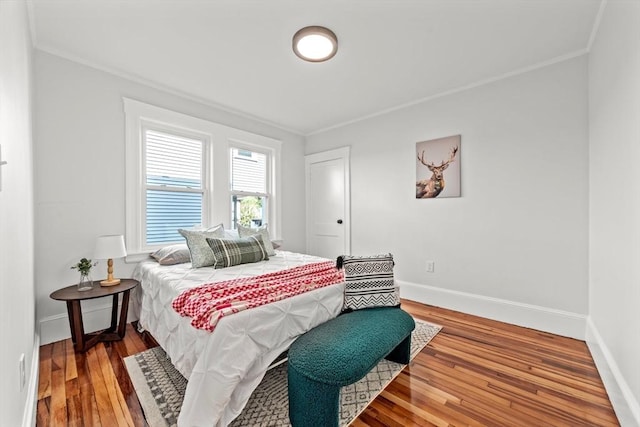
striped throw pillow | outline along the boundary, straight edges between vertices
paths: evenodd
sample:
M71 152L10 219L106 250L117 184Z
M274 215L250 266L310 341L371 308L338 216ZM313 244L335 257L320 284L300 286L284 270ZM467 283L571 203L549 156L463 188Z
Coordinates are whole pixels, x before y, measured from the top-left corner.
M214 262L212 264L214 268L218 269L241 264L258 262L269 259L268 255L262 240L262 235L256 235L238 239L208 238L206 239L213 253Z
M356 256L346 255L341 257L342 265L345 270L345 283L344 310L355 310L372 307L395 306L400 305L399 290L395 284L393 272L394 263L392 253L368 256ZM340 264L340 258L337 263Z

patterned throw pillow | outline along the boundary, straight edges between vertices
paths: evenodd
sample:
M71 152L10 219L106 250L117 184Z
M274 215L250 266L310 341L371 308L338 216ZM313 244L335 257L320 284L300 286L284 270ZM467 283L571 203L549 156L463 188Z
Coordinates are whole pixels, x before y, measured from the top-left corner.
M391 306L396 306L400 305L399 290L395 285L393 271L394 263L392 254L383 254L370 256L356 256L346 255L338 258L338 265L345 269L345 284L344 309L354 310L372 307Z
M172 265L190 262L190 253L187 244L176 244L161 248L154 252L150 256L157 260L160 265Z
M262 236L262 240L265 247L269 256L275 256L275 251L272 242L271 243L269 232L266 224L257 229L253 228L245 227L239 224L238 225L238 233L241 238L256 235L258 234Z
M213 265L214 261L213 253L205 238L211 238L222 237L224 234L222 223L217 226L206 230L189 230L179 229L178 231L185 239L189 249L192 266L194 268L198 268Z
M217 269L241 264L257 262L270 259L262 241L262 237L260 234L243 238L236 239L210 238L206 239L211 249L214 256L214 260L213 267Z

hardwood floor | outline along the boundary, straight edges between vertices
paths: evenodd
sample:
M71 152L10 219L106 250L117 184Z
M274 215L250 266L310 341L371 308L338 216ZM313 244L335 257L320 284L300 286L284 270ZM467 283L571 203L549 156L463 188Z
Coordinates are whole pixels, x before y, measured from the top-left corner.
M354 422L352 426L537 426L614 426L618 423L588 349L584 342L404 300L402 307L416 317L442 325L443 329L416 358ZM153 339L138 333L128 324L126 338L120 342L99 344L84 354L74 353L71 339L41 346L37 420L37 426L146 426L143 413L123 363L122 358L157 345Z

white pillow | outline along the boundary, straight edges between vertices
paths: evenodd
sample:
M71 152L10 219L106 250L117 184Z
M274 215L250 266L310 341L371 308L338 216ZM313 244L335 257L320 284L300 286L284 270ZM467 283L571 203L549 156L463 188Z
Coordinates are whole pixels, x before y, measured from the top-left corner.
M172 265L190 262L190 252L188 246L185 244L176 244L161 248L154 252L150 256L157 260L160 265Z
M271 256L275 256L275 251L271 241L267 227L267 223L257 229L241 226L243 225L238 224L238 233L241 238L248 237L253 235L260 234L262 238L263 243L268 255Z

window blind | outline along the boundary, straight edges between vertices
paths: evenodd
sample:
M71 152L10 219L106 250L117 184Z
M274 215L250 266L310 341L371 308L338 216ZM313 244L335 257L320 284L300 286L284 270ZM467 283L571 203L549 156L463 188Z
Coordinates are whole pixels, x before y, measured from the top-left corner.
M258 227L267 220L266 216L268 201L268 181L267 170L268 155L243 149L231 148L231 208L232 228L237 228L238 223L244 226Z
M177 231L180 228L189 228L202 223L203 185L202 186L203 141L148 129L144 131L145 149L146 195L146 241L148 245L181 241L183 240Z
M266 194L267 184L267 157L265 154L233 148L231 158L231 166L232 170L231 179L231 189L235 192L242 192L262 194Z

